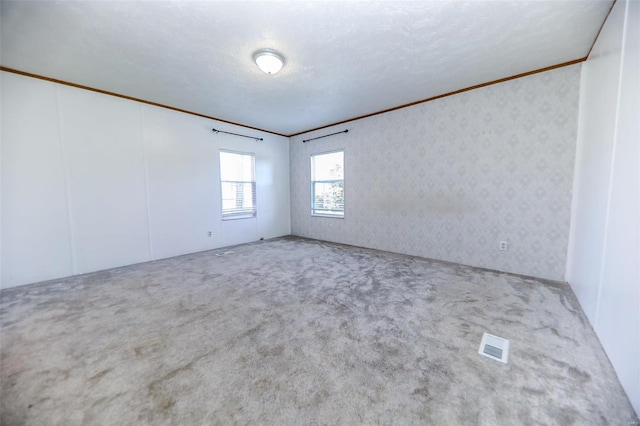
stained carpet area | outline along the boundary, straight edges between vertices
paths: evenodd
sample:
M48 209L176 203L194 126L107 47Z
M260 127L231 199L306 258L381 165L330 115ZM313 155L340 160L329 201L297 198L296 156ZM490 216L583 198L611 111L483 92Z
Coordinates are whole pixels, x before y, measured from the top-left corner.
M233 247L234 255L217 256L211 251L1 291L1 423L5 425L242 424L324 424L545 425L598 424L625 425L638 421L609 362L568 286L407 256L291 237ZM476 353L484 331L511 340L510 363L501 364Z

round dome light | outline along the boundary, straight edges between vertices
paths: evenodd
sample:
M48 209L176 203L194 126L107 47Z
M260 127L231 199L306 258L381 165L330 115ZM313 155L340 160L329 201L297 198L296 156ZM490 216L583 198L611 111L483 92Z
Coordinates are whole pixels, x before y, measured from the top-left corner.
M257 66L264 72L271 75L279 72L286 62L284 56L278 52L272 49L260 49L253 54L253 59Z

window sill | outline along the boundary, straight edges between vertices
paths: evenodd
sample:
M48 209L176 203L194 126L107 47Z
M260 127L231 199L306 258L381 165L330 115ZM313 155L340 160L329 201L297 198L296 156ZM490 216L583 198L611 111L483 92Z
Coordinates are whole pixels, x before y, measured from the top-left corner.
M311 216L314 217L332 218L337 219L344 219L344 215L338 215L320 214L313 214L312 212Z
M245 219L252 219L256 218L256 215L244 215L242 216L224 217L223 216L222 221L229 221Z

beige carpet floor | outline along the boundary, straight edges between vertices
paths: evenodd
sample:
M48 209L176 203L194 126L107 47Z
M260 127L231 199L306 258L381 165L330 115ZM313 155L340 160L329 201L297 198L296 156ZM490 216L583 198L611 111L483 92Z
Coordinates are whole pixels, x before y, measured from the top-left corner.
M215 256L221 249L1 291L1 388L0 423L4 425L108 425L275 424L592 425L627 425L638 421L600 344L568 286L425 259L293 237L288 237L233 247L234 254ZM511 340L510 362L505 365L477 354L483 331Z

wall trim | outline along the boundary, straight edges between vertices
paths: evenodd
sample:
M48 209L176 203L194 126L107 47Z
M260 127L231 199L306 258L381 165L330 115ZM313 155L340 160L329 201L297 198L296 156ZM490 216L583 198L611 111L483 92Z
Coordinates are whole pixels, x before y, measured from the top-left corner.
M601 32L607 21L613 9L616 4L617 0L614 0L598 31L590 48L587 54L585 59L588 59L591 54L594 47L599 37Z
M454 95L484 87L556 69L581 63L587 60L588 56L558 64L483 83L409 103L340 121L288 135L255 127L218 118L199 113L170 106L108 91L52 78L6 67L0 65L0 71L8 72L47 81L117 97L150 105L205 118L271 134L288 138L346 123L382 114L432 101Z
M184 113L229 124L284 137L288 137L287 135L259 128L226 120L187 110L137 98L100 89L65 81L28 72L1 66L0 67L0 71L3 71L29 77L47 81L72 87L99 93L145 104Z
M512 80L543 72L549 71L555 69L573 65L586 61L587 57L577 59L523 73L491 81L468 87L421 100L416 101L387 109L341 121L289 135L287 137L292 137L318 130L358 120L386 113L424 103L484 87Z

